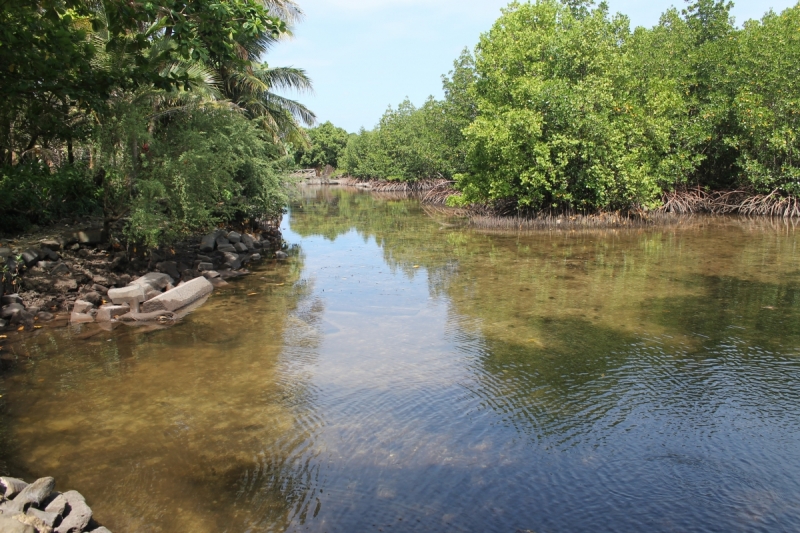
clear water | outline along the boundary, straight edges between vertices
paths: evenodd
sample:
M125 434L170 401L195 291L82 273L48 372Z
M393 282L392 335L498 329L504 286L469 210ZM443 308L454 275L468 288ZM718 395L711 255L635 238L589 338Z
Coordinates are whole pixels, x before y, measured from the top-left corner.
M551 232L524 235L488 234L465 229L413 202L344 191L306 189L284 222L286 240L297 245L289 262L267 264L227 290L217 291L206 305L172 329L144 331L123 326L111 333L89 328L39 331L36 337L9 347L21 360L2 376L2 455L4 470L25 477L55 475L59 487L84 492L98 519L116 533L126 532L415 531L497 532L800 531L800 253L796 231L782 222L730 219L689 221L676 227L633 231Z

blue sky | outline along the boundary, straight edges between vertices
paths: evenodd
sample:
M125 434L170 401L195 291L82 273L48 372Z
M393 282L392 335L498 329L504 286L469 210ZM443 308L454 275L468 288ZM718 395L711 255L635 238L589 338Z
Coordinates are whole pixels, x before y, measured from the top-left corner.
M474 47L481 33L488 30L508 1L500 0L297 0L306 17L294 28L295 37L280 44L265 57L271 66L293 66L305 69L314 82L314 94L292 95L311 108L322 122L329 120L351 132L363 127L371 129L389 105L395 106L407 96L418 106L430 95L441 97L441 76L451 69L453 61L465 46ZM682 0L608 0L611 11L629 15L633 26L651 26L657 22L660 14L671 6L684 7ZM795 4L797 0L742 0L736 3L734 15L738 24L750 18L759 18L770 8L779 11Z

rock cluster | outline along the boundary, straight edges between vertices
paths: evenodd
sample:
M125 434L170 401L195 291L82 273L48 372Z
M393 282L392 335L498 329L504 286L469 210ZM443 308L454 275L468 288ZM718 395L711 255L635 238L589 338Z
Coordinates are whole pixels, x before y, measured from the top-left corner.
M0 270L6 271L6 278L15 277L17 293L5 295L0 283L0 329L12 327L31 329L35 324L52 320L55 313L68 311L75 322L88 321L108 322L131 312L130 301L110 298L109 291L135 286L146 272L149 277L164 274L157 282L143 284L144 297L137 304L146 303L143 314L156 311L172 312L179 299L163 305L162 292L172 290L199 278L205 279L213 286L223 285L225 279L244 273L242 269L247 263L259 261L264 257L286 259L286 254L280 250L281 236L277 228L269 228L257 235L227 230L219 230L203 237L188 240L168 248L137 254L136 249L124 251L119 244L110 243L101 229L90 229L66 233L60 238L44 239L13 249L9 246L0 246Z
M75 490L62 493L54 491L55 482L52 477L41 478L30 484L18 479L9 477L0 477L0 487L3 491L0 501L0 533L79 533L83 532L110 533L108 529L99 525L92 517L92 512L82 495Z

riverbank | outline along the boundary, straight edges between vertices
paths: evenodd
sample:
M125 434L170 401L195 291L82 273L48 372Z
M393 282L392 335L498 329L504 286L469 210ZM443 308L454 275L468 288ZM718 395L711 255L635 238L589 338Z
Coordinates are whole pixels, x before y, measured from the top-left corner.
M247 274L246 265L265 259L281 257L282 238L278 227L266 226L255 232L237 232L230 228L216 230L208 235L189 238L168 247L146 250L122 243L104 232L99 221L85 220L78 224L63 223L45 230L0 242L0 268L4 277L0 287L0 330L30 331L53 321L63 323L75 315L77 302L81 302L78 314L97 313L97 309L112 300L108 297L109 290L128 286L146 274L162 273L165 283L158 283L158 291L171 289L202 276L215 286L222 286L226 279Z

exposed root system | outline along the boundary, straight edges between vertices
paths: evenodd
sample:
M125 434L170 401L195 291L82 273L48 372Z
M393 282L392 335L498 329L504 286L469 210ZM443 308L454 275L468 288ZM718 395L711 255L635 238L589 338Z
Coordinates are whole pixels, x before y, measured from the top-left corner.
M764 216L789 218L800 217L800 201L797 197L784 195L775 190L768 194L756 194L751 191L743 190L708 192L698 188L663 193L663 205L659 210L666 213L686 214L699 213L722 214L735 214L749 216Z

